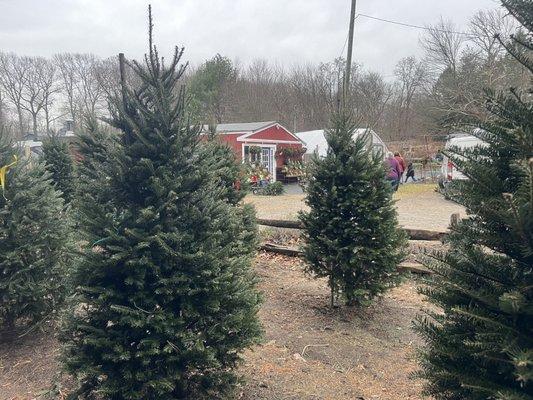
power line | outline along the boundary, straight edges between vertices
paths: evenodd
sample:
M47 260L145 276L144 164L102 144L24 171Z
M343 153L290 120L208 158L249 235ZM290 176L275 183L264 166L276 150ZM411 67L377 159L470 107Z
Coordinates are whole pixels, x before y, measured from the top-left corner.
M457 31L452 31L435 28L431 28L423 26L406 23L392 20L385 19L364 14L360 13L356 15L359 16L379 21L383 22L402 26L411 28L420 29L428 31L435 31L439 32L457 34L466 36L473 37L474 35L470 33Z
M348 41L349 35L349 31L346 36L346 38L340 53L339 58L343 57L344 53L344 51L346 47ZM356 14L354 20L355 21L358 17L360 15Z

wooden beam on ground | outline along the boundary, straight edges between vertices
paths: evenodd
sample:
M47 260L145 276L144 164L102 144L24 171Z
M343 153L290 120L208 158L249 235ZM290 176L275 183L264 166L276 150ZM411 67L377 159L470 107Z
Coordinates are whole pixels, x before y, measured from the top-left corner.
M285 246L267 242L260 245L260 250L293 257L303 257L303 252L297 248ZM398 267L399 272L409 272L419 274L431 274L432 272L421 264L417 263L409 262L402 262Z
M403 262L398 265L398 270L402 272L409 272L417 274L427 275L432 274L432 271L427 268L421 264L420 263L412 262Z
M272 243L267 243L269 242L261 244L260 249L265 251L289 256L294 257L299 257L303 256L303 252L300 250L296 248L279 245Z
M442 240L446 236L446 232L440 231L434 231L419 229L403 228L411 240L417 240L438 241ZM261 219L257 219L257 223L261 225L280 228L295 229L303 229L303 225L300 221L288 220Z
M403 229L407 234L409 239L412 240L436 241L441 241L448 233L441 231L433 231L420 229L404 228Z
M303 225L300 221L288 220L279 220L263 219L259 219L258 217L257 222L260 225L275 227L281 228L298 229L303 229Z

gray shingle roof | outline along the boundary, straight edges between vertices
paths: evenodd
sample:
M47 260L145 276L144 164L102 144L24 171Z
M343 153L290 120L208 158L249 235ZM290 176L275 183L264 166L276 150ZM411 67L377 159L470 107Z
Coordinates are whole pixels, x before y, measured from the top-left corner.
M276 123L276 121L269 121L265 122L261 122L239 123L232 123L218 124L216 128L216 133L233 132L253 132L261 129ZM203 129L207 130L207 126Z

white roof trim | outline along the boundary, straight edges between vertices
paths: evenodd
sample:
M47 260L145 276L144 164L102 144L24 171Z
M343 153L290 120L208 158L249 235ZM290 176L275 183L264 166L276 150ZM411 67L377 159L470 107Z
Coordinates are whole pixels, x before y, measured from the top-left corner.
M248 139L241 137L237 138L238 143L239 142L250 143L259 143L268 142L273 143L294 144L305 144L301 141L290 141L286 140L266 139Z

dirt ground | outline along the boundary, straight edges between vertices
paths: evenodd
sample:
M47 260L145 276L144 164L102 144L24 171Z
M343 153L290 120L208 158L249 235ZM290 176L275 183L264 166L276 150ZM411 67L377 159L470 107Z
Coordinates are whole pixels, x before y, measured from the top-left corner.
M440 194L436 192L434 184L406 184L401 186L394 196L398 213L399 223L405 227L417 229L440 230L445 231L449 224L451 214L458 212L465 217L465 210L457 204L447 200ZM255 205L257 210L258 218L287 219L296 219L299 211L306 208L303 194L286 194L281 196L269 196L247 195L245 201Z
M329 309L329 293L325 280L313 280L303 272L303 267L297 259L260 253L256 260L255 267L260 280L260 289L264 295L264 303L259 314L265 330L265 343L246 352L240 372L247 382L238 392L238 398L245 400L297 399L302 400L333 399L337 400L372 399L385 400L422 399L420 394L422 382L411 379L410 374L416 370L415 352L421 341L411 329L413 318L425 305L421 296L417 294L414 281L410 279L392 291L370 308L363 310L345 308ZM59 346L52 330L48 332L29 335L15 344L0 345L0 400L34 399L51 388L54 383L63 394L68 391L68 381L59 377ZM64 398L60 393L54 398Z
M417 294L414 280L408 280L370 308L364 310L347 308L333 309L328 307L329 293L325 280L313 280L302 272L302 267L296 260L263 254L258 257L256 268L261 280L260 288L265 295L265 302L259 314L266 330L265 344L246 353L243 371L248 381L242 392L242 399L249 400L285 399L304 400L328 399L335 400L373 399L386 400L423 399L420 393L423 383L410 377L417 367L414 357L420 340L412 330L412 319L426 305L421 296Z

